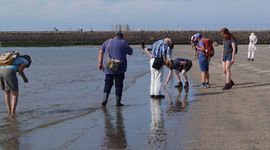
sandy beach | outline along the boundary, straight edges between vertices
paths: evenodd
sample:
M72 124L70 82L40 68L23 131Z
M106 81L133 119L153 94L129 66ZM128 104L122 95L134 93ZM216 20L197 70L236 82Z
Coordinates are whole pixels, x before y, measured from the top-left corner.
M215 55L210 64L210 79L211 89L200 89L200 74L197 61L193 59L193 52L189 45L176 45L173 53L175 57L183 57L192 58L193 66L189 73L191 87L188 91L180 91L173 87L177 81L173 78L169 83L167 89L163 91L166 97L162 100L150 99L149 94L150 77L149 70L149 63L147 57L140 51L139 46L132 46L135 50L134 56L129 57L130 67L126 75L125 86L123 97L124 106L120 108L115 107L114 88L112 91L109 103L106 109L100 109L103 81L103 73L96 70L96 63L90 64L93 74L91 78L84 74L79 74L80 69L76 73L86 79L73 80L70 83L54 88L46 84L48 91L44 90L41 86L34 90L42 101L40 106L37 98L29 99L33 104L25 100L27 104L19 103L17 117L12 119L6 116L5 108L2 104L0 115L1 124L0 129L0 149L7 150L32 150L84 149L162 149L205 150L252 150L256 149L263 150L270 150L270 109L269 96L270 83L269 50L268 45L258 45L254 62L247 62L247 45L240 45L235 63L232 68L232 77L236 84L231 90L222 91L225 79L222 73L222 68L220 59L221 45L215 48ZM27 90L22 92L21 99L27 99ZM71 72L66 80L73 77ZM73 64L76 68L82 64ZM49 92L50 89L58 89L54 91ZM35 74L40 70L37 70L31 74ZM38 81L43 79L34 78Z

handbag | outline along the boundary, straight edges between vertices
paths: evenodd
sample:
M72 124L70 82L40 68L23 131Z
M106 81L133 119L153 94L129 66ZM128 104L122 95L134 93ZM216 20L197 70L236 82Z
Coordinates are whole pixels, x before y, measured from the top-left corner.
M161 58L156 57L158 58L155 58L153 63L152 66L154 69L159 70L164 64L164 62L162 56Z
M106 66L106 68L114 72L116 72L118 69L121 62L120 60L116 59L110 59L110 57L107 61Z
M106 69L111 70L109 71L116 72L118 70L119 66L120 65L122 61L118 59L113 59L110 57L109 48L111 41L110 39L107 49L108 54L107 57Z

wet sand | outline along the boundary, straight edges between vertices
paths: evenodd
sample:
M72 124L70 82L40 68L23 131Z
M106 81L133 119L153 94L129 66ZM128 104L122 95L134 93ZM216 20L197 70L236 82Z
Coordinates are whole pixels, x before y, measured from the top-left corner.
M251 61L247 61L247 45L239 45L239 52L236 57L236 62L232 68L232 78L236 84L231 90L225 91L221 90L225 80L224 76L222 74L222 67L217 56L220 56L221 46L216 49L216 54L210 65L211 84L211 88L207 89L199 89L200 80L195 71L199 67L196 65L193 69L192 74L193 78L196 82L194 87L198 92L194 95L198 101L190 106L191 108L190 114L192 118L189 123L189 128L197 129L198 133L187 145L186 149L202 149L206 150L213 149L226 150L230 149L239 150L263 149L265 150L270 149L270 100L270 95L269 91L270 87L270 83L269 79L270 75L269 59L270 50L267 45L258 45L254 63Z
M269 98L270 80L269 82L270 71L269 62L270 62L268 45L258 45L255 62L246 62L247 45L240 45L237 56L236 63L233 67L233 79L236 84L231 90L226 91L222 91L222 87L224 83L220 59L221 46L217 47L215 56L211 61L210 76L211 74L211 88L207 89L200 89L200 73L198 67L197 61L193 59L193 67L189 73L191 84L189 91L184 90L180 91L173 87L176 83L176 79L172 79L164 93L167 97L161 100L157 100L149 98L149 92L150 76L149 72L143 73L134 81L126 87L123 96L123 102L125 106L118 108L114 106L114 89L112 90L111 99L106 109L99 108L100 99L102 95L93 97L88 97L89 103L85 102L77 109L63 110L55 116L51 111L52 119L49 112L43 118L38 120L41 125L32 129L33 124L30 120L35 120L34 116L25 117L28 113L20 113L17 118L13 119L7 118L5 125L1 125L1 134L6 136L0 136L0 149L16 150L19 149L48 149L52 150L65 149L193 149L203 150L230 149L263 149L267 150L270 149L270 107ZM193 52L188 45L176 45L174 53L175 57L184 57L193 58ZM129 72L126 73L126 82L130 82ZM146 67L149 67L147 60L145 62ZM99 80L100 84L103 84L103 80ZM97 92L91 95L99 95Z

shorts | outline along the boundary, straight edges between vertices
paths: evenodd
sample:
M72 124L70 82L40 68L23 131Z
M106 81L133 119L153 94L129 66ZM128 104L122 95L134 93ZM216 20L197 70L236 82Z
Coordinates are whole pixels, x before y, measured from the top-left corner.
M191 69L192 65L192 62L191 61L187 61L185 67L183 69L187 72ZM181 69L181 71L182 71L182 70Z
M2 90L18 90L18 81L16 71L15 71L11 69L0 69L0 79L1 83L0 83Z
M201 72L205 72L209 71L209 61L207 57L206 57L204 53L199 53L198 58L198 60Z
M232 54L229 54L225 55L223 53L223 62L230 61L232 60Z

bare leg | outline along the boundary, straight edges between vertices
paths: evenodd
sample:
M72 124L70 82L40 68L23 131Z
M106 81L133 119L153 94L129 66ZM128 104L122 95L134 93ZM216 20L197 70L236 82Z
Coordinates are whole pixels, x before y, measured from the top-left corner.
M11 115L14 115L16 110L17 103L18 99L18 94L20 93L16 90L13 90L12 93L12 104L11 111Z
M6 91L6 89L4 92L5 96L5 100L7 109L9 116L11 113L11 108L10 95L11 91Z
M182 73L184 77L186 82L188 82L188 78L187 74L185 70L182 70Z
M210 78L209 73L209 71L205 72L206 75L205 80L207 82L209 82L209 76Z
M202 84L203 83L207 82L206 81L206 72L202 72L201 75Z
M174 71L177 79L179 83L180 81L181 83L181 77L180 79L179 71Z
M231 62L230 61L226 61L226 83L230 83L231 79Z

